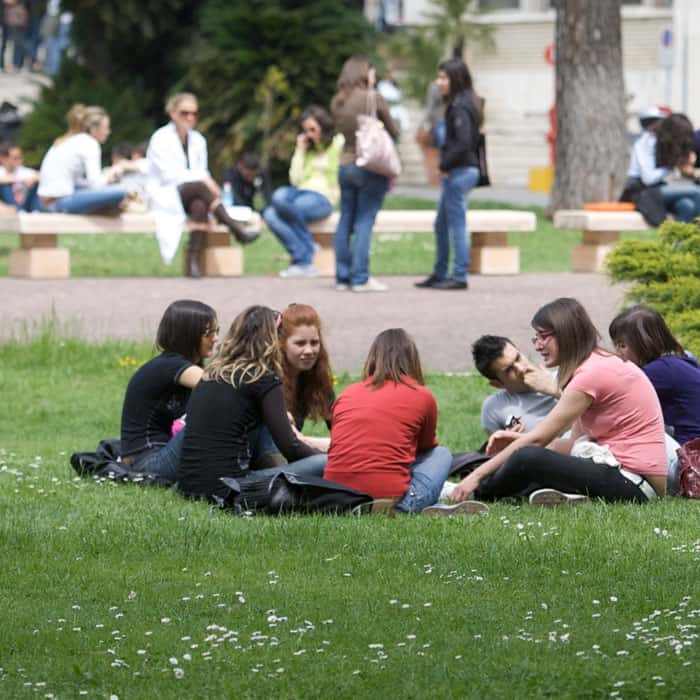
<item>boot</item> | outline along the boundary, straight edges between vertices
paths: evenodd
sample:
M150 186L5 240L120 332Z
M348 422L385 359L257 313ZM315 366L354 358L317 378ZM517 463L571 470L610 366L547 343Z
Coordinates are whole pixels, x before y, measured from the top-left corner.
M197 279L202 277L199 261L200 256L204 243L206 231L200 231L194 230L190 232L189 244L186 251L185 270L186 276Z
M237 239L239 243L244 244L250 243L256 240L260 236L259 232L247 232L242 225L231 218L228 214L223 204L219 204L213 211L215 218L229 228L233 236Z

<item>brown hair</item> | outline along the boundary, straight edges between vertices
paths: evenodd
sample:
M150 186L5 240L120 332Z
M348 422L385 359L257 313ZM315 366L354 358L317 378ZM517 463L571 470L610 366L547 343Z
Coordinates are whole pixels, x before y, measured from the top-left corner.
M277 323L280 313L263 306L255 305L247 308L235 318L226 336L205 371L204 378L231 383L234 387L244 383L253 383L267 373L274 373L279 377L283 376L282 369L282 354L277 335Z
M661 314L655 309L642 305L635 305L615 317L609 327L609 334L613 342L623 340L631 349L637 358L639 365L643 366L663 355L674 355L683 356L684 352L681 345L671 332Z
M331 102L331 110L334 111L345 103L352 91L357 88L366 89L369 87L369 72L372 65L366 57L360 56L353 56L346 60L341 70L336 87L337 91Z
M531 325L536 331L553 333L557 341L559 357L558 384L559 388L563 389L571 379L575 370L590 356L593 351L599 349L598 343L600 336L584 307L574 298L559 298L540 308L532 318Z
M311 105L303 111L300 120L301 124L308 119L314 119L318 124L321 130L321 145L326 149L332 141L335 133L334 122L330 114L323 107L316 105Z
M673 113L661 121L657 130L657 140L655 149L656 161L657 166L672 168L681 167L686 164L690 155L694 148L694 137L692 123L683 113Z
M280 341L283 349L282 358L285 398L288 409L296 419L299 408L304 407L313 421L330 418L330 401L332 394L332 375L329 365L329 360L323 337L321 320L314 308L308 305L295 303L290 305L282 312L282 323L280 329ZM312 369L299 373L295 386L291 379L287 357L284 351L286 341L299 326L313 326L317 330L320 342L317 360Z
M363 370L362 379L372 378L371 384L372 388L379 388L388 380L413 386L404 380L406 375L421 385L425 384L418 350L412 338L403 328L393 328L381 332L374 340L368 354Z
M217 318L215 310L206 304L198 301L185 299L172 302L166 309L158 327L156 339L156 348L161 351L178 353L199 366L203 366L203 359L200 355L202 337L216 326Z

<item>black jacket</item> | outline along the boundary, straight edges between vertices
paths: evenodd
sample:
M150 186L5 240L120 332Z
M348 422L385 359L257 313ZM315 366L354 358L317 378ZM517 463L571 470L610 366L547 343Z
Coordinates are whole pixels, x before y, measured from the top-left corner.
M477 111L472 95L467 92L461 92L454 97L448 105L445 116L446 130L445 146L441 149L440 164L440 170L446 172L456 168L473 166L477 168L479 164L478 151L479 133Z

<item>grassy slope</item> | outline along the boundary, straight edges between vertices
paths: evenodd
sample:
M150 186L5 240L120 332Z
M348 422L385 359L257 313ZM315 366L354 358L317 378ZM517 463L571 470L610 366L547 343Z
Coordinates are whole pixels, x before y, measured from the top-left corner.
M92 347L76 341L57 341L48 334L35 342L0 345L0 381L5 399L0 405L0 540L4 559L0 572L0 697L98 697L140 698L163 697L542 697L690 697L698 686L698 565L700 554L695 503L668 500L643 507L593 505L548 511L499 504L484 518L445 520L421 518L230 518L166 491L78 480L66 464L70 450L92 448L98 437L116 435L123 388L135 365L150 356L149 346L121 342ZM440 440L454 449L473 447L481 440L477 409L488 388L479 378L434 376L428 380L441 405Z

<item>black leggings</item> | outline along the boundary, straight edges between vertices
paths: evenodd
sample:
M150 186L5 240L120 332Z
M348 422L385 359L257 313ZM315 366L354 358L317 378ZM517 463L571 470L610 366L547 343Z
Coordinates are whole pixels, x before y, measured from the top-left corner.
M621 474L618 469L586 459L574 457L541 447L527 446L511 455L499 469L479 486L475 496L487 500L520 495L524 492L542 488L552 488L568 493L582 494L608 501L628 501L647 502L647 497L640 489Z

